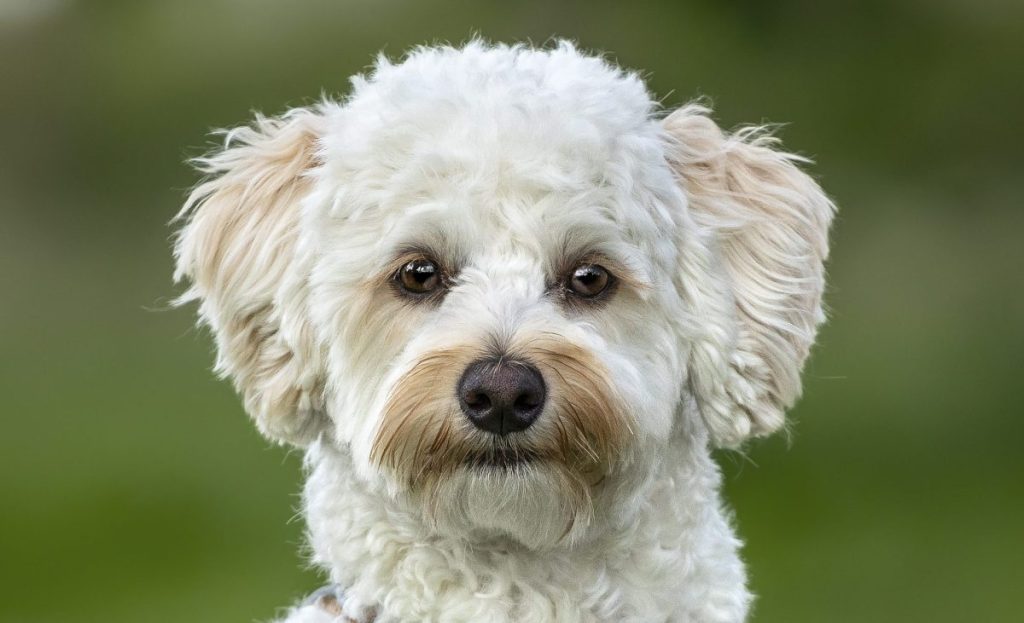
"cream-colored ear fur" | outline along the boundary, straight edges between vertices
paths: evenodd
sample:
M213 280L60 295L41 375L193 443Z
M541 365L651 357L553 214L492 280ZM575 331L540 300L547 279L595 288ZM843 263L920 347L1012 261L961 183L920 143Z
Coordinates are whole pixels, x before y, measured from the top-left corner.
M784 425L784 413L801 394L800 373L824 316L821 302L824 285L824 262L828 253L828 230L836 208L817 184L796 165L807 160L776 150L777 141L759 128L748 128L727 135L709 117L710 110L693 103L674 112L663 121L670 140L670 160L688 200L690 218L707 237L711 252L725 269L735 326L727 329L729 340L713 340L715 348L729 350L707 357L709 345L699 345L693 350L700 355L691 364L691 379L704 418L717 444L735 448L749 437L769 434Z
M317 163L317 141L324 119L316 112L297 108L279 118L258 117L252 125L226 132L225 147L208 157L197 159L197 167L209 177L192 192L176 220L184 222L175 239L176 280L189 280L190 288L177 300L179 304L198 299L200 320L213 330L217 346L217 372L231 378L260 430L271 439L303 445L318 433L323 419L320 353L308 324L306 285L297 246L301 200L309 189L308 171Z

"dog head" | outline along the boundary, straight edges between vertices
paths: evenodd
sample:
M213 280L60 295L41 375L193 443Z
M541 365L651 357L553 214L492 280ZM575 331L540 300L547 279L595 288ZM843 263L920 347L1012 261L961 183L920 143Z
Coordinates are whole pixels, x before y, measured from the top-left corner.
M631 513L642 485L664 460L714 443L732 447L784 425L783 413L800 393L800 371L822 317L823 264L833 206L816 184L765 136L753 130L724 134L700 106L689 105L662 118L640 78L563 43L550 51L472 43L462 48L420 48L398 65L380 59L370 76L354 78L352 95L343 103L325 102L227 133L224 149L198 162L210 178L195 189L183 210L176 246L177 277L191 283L182 300L198 300L200 316L217 337L218 371L232 378L257 426L270 438L303 446L317 439L351 456L353 468L374 489L417 510L439 531L462 535L506 535L535 548L579 540L599 515Z

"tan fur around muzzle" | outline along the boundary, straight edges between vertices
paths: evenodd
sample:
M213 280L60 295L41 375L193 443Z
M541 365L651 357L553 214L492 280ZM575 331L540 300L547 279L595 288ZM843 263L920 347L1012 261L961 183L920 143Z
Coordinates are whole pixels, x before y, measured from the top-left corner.
M430 352L419 359L393 390L386 404L381 424L374 441L371 456L376 463L398 475L411 489L465 466L481 466L494 451L517 454L532 463L569 471L578 479L591 485L599 483L612 468L631 431L629 413L615 393L607 371L589 351L552 332L516 339L501 356L528 361L539 369L548 387L548 402L538 421L524 432L498 438L475 429L459 408L456 393L459 378L470 363L486 354L485 348L461 346Z

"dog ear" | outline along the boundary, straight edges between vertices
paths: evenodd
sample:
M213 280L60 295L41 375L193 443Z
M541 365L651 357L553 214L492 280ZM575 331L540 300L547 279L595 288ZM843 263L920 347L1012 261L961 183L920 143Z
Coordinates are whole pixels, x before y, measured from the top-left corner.
M183 222L175 241L176 281L188 280L190 287L176 302L180 304L198 299L200 321L211 328L217 344L216 370L220 375L230 377L259 429L271 439L303 446L317 436L325 417L322 411L321 357L308 324L305 262L299 249L300 202L310 189L309 171L316 166L318 137L322 134L323 115L307 109L295 109L277 119L258 116L252 125L225 132L224 148L196 161L197 168L209 177L193 190L175 221Z
M709 117L709 110L693 103L670 114L662 123L670 141L669 157L688 202L689 217L707 249L706 266L720 266L727 278L718 291L705 292L694 304L712 307L695 311L700 317L726 323L706 329L703 341L693 345L690 365L691 383L703 417L717 445L735 447L750 437L770 434L783 426L785 412L801 394L800 373L824 316L821 302L824 285L824 262L828 253L828 231L836 208L818 185L796 165L807 160L776 150L777 141L760 128L747 128L727 135ZM683 251L684 262L693 257L693 249Z

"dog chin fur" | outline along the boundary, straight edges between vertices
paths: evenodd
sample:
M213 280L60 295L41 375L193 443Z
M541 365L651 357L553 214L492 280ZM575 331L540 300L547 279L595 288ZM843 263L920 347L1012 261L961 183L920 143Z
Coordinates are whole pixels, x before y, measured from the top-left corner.
M176 278L190 285L178 302L198 301L200 319L217 339L217 372L233 381L257 427L270 439L304 449L308 474L302 503L314 561L344 590L343 617L308 604L289 611L288 623L323 621L613 621L740 622L751 604L737 538L719 496L720 476L710 452L777 431L801 390L800 374L823 317L821 300L833 203L761 127L722 132L703 106L690 104L663 116L640 78L565 42L546 49L473 42L464 46L419 48L397 64L381 58L344 101L326 101L225 133L225 146L197 163L208 176L192 193L178 218ZM456 393L465 370L480 360L530 366L546 387L540 416L526 429L499 436L472 424ZM429 261L440 276L428 292L414 294L398 281L408 263ZM578 296L570 276L581 266L598 266L612 276L598 296Z
M355 476L350 457L328 445L318 445L310 451L311 474L304 491L311 542L317 564L331 570L332 580L347 588L346 613L360 621L384 603L396 621L653 621L741 621L749 603L743 568L736 552L739 546L718 499L719 472L704 452L692 452L660 465L641 486L614 495L627 495L630 503L593 517L583 540L572 545L556 545L559 533L532 547L535 503L528 502L498 520L496 530L481 530L472 517L453 521L454 532L436 529L416 503L382 496ZM465 521L478 530L468 538L457 525ZM495 515L485 513L483 521L494 521Z

